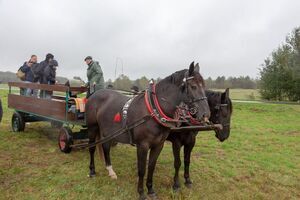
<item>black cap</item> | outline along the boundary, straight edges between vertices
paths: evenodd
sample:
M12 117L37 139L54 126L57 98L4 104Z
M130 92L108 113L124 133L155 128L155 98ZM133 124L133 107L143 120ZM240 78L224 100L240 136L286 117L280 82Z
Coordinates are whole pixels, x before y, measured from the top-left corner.
M46 60L53 59L55 57L50 53L49 52L46 56Z
M87 56L84 60L84 61L88 60L92 60L92 57L91 56Z

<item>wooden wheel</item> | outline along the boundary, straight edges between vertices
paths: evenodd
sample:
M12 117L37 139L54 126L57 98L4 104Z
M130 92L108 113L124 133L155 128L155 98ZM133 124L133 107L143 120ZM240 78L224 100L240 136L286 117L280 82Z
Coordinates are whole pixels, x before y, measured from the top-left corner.
M70 128L66 127L62 127L61 129L60 127L60 131L58 139L58 145L60 150L65 153L70 153L72 149L72 148L73 147L69 146L73 144L73 140L71 134L72 134L72 130Z

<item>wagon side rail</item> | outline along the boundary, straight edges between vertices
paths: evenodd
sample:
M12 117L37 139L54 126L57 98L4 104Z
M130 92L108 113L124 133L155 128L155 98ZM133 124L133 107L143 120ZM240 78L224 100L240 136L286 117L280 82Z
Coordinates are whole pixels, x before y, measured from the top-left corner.
M70 98L69 95L70 91L75 91L81 93L85 92L87 88L81 87L70 87L63 85L56 84L56 85L39 84L35 83L13 82L8 83L9 88L8 101L8 107L22 112L39 116L69 124L74 124L68 113L69 107L68 102ZM62 92L66 94L60 98L54 98L50 99L33 97L34 96L25 96L18 94L12 93L12 87L25 88L57 92Z

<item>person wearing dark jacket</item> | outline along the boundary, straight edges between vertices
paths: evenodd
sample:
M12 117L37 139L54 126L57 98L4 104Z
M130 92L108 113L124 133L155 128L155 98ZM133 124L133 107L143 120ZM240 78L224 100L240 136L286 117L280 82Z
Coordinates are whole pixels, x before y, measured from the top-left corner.
M91 95L93 93L98 90L103 89L104 89L104 81L103 72L100 65L98 61L94 61L91 56L87 56L84 60L88 66L87 70L87 74L89 90L87 94L87 96Z
M25 62L24 63L20 68L20 69L24 74L25 72L25 79L24 81L28 83L32 83L37 82L37 81L32 70L32 68L39 64L37 62L37 57L36 55L32 55L29 61ZM28 88L24 89L23 94L27 96L37 96L37 90L32 89Z
M39 63L39 65L35 68L33 68L33 71L35 75L39 77L39 82L42 84L48 84L44 82L45 78L44 75L44 71L45 69L54 58L54 56L50 53L49 52L46 56L45 60Z
M48 53L44 61L40 62L38 66L34 68L33 69L34 74L38 77L38 80L40 84L48 84L48 80L47 75L43 72L45 72L45 70L53 60L55 56L50 53ZM52 92L48 91L41 90L40 93L40 97L43 98L47 97L47 98L51 97Z
M43 84L54 85L56 82L56 69L58 66L58 62L55 60L51 60L47 66L45 68L43 72L43 77L42 82ZM46 91L45 95L47 99L48 98L51 98L53 91Z

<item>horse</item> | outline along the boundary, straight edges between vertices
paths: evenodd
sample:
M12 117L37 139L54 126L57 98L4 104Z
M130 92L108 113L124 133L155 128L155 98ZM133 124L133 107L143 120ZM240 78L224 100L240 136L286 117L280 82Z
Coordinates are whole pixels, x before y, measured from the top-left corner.
M215 124L222 124L223 128L215 130L215 136L222 142L228 138L230 134L230 123L232 111L232 103L229 97L229 90L228 88L223 92L216 92L208 90L204 90L207 97L211 115L209 120ZM180 152L182 146L184 146L184 172L185 184L187 187L191 187L192 183L189 172L190 160L191 153L196 141L196 137L198 133L197 131L191 131L184 133L179 133L175 132L170 134L166 140L171 141L174 159L174 164L175 172L174 179L173 188L176 192L180 188L179 175L179 169L181 165Z
M149 117L145 122L128 130L128 133L119 135L110 141L98 146L103 153L107 170L112 179L117 177L111 165L110 154L111 141L115 141L119 143L132 144L136 145L137 153L138 183L137 188L140 200L147 198L144 192L144 179L146 168L146 164L148 153L150 150L146 184L149 196L155 198L156 194L153 188L153 175L158 157L163 147L164 143L170 132L170 126L174 124L162 118L158 118L155 112L149 108L149 103L146 97L149 95L155 96L160 109L156 109L161 112L166 116L173 117L180 103L183 102L197 110L196 118L204 123L210 116L210 111L204 89L204 80L199 71L199 67L192 62L188 69L178 71L163 79L155 85L155 90L150 92L150 89L132 99L115 91L105 89L97 91L89 97L86 107L86 121L88 129L89 144L93 144L97 140L111 136L116 131L136 123L145 117ZM95 176L94 154L97 147L93 146L89 148L90 155L89 176L91 177ZM124 110L125 106L127 108L125 113Z

